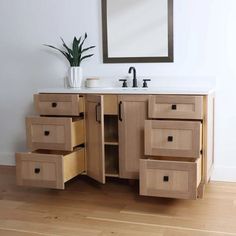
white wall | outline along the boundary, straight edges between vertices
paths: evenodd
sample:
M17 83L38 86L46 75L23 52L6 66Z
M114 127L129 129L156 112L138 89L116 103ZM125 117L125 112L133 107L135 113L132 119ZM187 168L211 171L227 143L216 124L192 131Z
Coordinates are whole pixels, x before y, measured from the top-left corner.
M87 31L89 37L87 43L97 45L94 57L83 64L85 76L93 76L108 77L116 81L121 76L126 74L130 64L110 64L106 65L102 63L101 32L101 23L100 0L20 0L0 0L0 83L0 164L14 164L14 151L26 151L24 119L26 115L33 114L32 96L39 88L60 87L64 86L64 78L67 72L67 63L61 56L42 46L43 42L60 46L60 35L67 41L71 41L74 35L80 35ZM175 62L170 64L136 64L137 71L140 76L148 76L153 77L152 83L158 86L172 85L177 86L184 86L189 85L196 86L213 84L216 77L217 87L216 130L216 146L215 150L216 164L214 178L224 180L236 180L236 146L235 142L236 122L234 111L236 100L236 95L234 91L236 72L234 55L236 51L236 29L234 25L236 5L235 0L175 0L174 18L175 52Z

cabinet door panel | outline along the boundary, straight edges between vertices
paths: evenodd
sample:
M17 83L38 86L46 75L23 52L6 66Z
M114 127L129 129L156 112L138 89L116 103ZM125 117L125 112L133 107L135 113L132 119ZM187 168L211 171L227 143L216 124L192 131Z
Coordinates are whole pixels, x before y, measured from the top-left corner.
M104 147L104 122L103 101L103 97L96 95L87 95L86 100L86 145L87 167L87 175L101 183L105 183L105 170Z
M145 119L147 119L148 96L138 95L122 95L118 97L119 101L119 107L120 111L119 124L119 172L121 178L138 179L139 177L139 161L144 155L144 127Z

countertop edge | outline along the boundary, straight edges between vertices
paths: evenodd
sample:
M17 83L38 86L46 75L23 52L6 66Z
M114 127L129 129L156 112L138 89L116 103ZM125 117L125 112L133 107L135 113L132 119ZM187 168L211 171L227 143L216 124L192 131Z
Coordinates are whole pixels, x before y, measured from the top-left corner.
M116 88L112 89L94 88L82 88L78 89L64 88L49 88L47 89L40 89L39 88L38 93L47 93L70 94L78 94L76 93L83 94L115 94L120 95L118 94L135 95L156 95L160 94L173 95L208 95L216 92L214 88L182 88L184 89L178 88L166 88L146 89L133 89L135 90L128 89Z

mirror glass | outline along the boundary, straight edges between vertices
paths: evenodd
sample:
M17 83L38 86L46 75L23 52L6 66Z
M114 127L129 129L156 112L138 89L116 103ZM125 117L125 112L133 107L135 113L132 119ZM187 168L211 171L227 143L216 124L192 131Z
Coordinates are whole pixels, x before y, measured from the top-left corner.
M103 54L105 63L139 62L173 62L173 0L102 0L103 22Z

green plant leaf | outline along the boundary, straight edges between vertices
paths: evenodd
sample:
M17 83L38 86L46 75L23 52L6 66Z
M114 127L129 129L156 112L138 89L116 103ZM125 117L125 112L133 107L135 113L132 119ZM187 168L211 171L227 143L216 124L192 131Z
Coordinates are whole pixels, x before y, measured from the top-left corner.
M79 49L78 46L78 41L76 37L74 37L72 48L73 48L73 58L74 66L78 66L79 62L78 59L80 55Z
M63 44L63 47L67 49L65 50L67 50L69 54L73 55L73 51L67 46L62 37L60 37L61 40Z
M86 48L82 50L82 54L83 53L91 49L96 47L97 46L93 46Z
M67 59L69 62L71 66L73 62L73 60L69 53L66 52L58 48L51 45L43 44L45 46L49 47L58 51L64 55Z
M81 62L85 59L93 56L95 54L90 54L85 56L84 55L81 59Z

